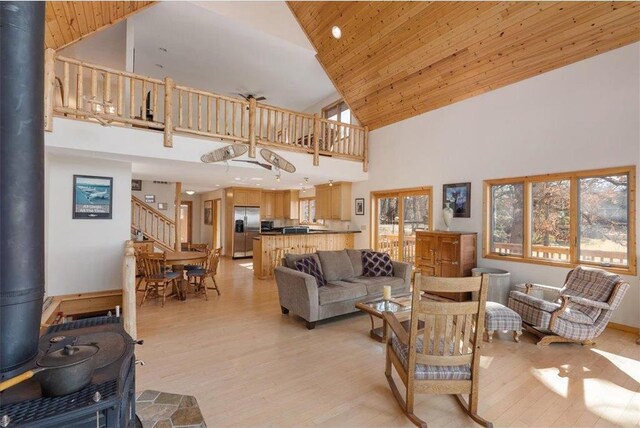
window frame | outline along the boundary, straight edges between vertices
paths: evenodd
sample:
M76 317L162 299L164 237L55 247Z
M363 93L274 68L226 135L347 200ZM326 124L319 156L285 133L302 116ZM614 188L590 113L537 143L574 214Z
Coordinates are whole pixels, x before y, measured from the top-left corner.
M303 223L302 218L303 218L302 213L302 206L303 206L302 202L305 201L312 201L317 202L315 196L311 196L307 197L300 197L299 200L298 209L298 213L300 221L300 224L307 225L318 225L322 223L319 223L317 217L314 222L313 220L307 223Z
M321 115L322 119L328 120L328 115L329 111L338 108L338 118L337 122L352 124L354 124L353 119L354 119L353 112L344 100L345 99L340 99L326 106L321 109ZM351 113L349 122L343 122L341 119L342 114L345 110L349 110ZM344 109L342 107L343 104Z
M628 166L588 170L497 179L483 180L483 241L482 248L483 258L490 259L572 268L581 265L588 265L601 268L614 273L629 275L636 275L637 269L636 246L636 203L635 199L636 181L636 166ZM603 177L613 175L628 175L627 194L628 205L627 210L627 258L628 262L627 266L607 266L599 263L579 260L579 227L578 223L579 205L579 197L578 180L585 178ZM569 180L570 184L569 216L570 220L569 233L569 261L552 260L531 256L531 244L532 234L531 227L533 206L532 205L532 184L537 182L556 181ZM493 185L520 184L524 185L523 212L523 255L503 255L490 251L491 247L493 201L491 195L491 189Z

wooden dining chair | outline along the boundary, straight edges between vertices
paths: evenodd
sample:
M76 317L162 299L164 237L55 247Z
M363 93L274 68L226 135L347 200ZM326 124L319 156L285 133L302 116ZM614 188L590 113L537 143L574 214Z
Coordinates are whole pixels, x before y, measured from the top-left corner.
M215 279L215 275L216 275L222 248L218 248L210 251L204 265L200 268L187 271L188 280L195 285L197 291L201 292L205 295L205 299L208 300L207 290L212 289L216 291L219 296L220 292ZM208 287L205 282L206 278L211 278L213 283L213 287Z
M190 246L190 251L206 252L210 251L209 250L208 244L204 243L192 243Z
M385 312L383 316L387 324L387 340L385 374L393 394L407 416L415 425L426 428L426 422L414 414L414 398L416 393L453 394L466 412L475 422L486 427L492 427L492 423L485 420L478 415L479 366L488 282L488 276L459 278L425 277L417 272L413 290L412 307L410 327L408 333L393 313ZM453 301L429 301L422 296L422 292L477 292L477 300L459 302ZM405 386L405 397L404 401L392 377L391 367L395 369ZM468 394L469 398L467 403L461 394Z
M143 265L144 273L145 289L140 306L143 305L150 291L155 290L156 296L160 297L160 290L162 290L162 307L164 307L168 288L172 285L178 287L178 281L181 277L180 273L171 271L166 271L166 255L163 253L141 253L141 257Z

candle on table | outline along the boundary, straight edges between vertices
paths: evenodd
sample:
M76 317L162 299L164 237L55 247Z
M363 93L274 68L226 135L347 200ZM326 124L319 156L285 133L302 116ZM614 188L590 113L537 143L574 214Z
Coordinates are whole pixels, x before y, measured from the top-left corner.
M387 285L383 287L383 299L386 300L390 300L391 298L391 287Z

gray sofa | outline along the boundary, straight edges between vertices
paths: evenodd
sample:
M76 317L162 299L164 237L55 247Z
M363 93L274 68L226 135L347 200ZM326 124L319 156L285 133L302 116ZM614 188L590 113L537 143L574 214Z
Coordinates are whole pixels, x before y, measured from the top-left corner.
M314 329L316 321L357 311L355 307L356 303L382 297L385 284L391 286L392 295L409 293L412 268L408 263L393 261L393 276L377 277L363 277L362 250L347 249L336 251L319 251L313 254L288 254L283 261L283 266L275 267L275 276L282 313L286 315L290 311L305 319L307 328ZM315 277L295 270L295 260L310 256L317 258L327 285L318 288Z

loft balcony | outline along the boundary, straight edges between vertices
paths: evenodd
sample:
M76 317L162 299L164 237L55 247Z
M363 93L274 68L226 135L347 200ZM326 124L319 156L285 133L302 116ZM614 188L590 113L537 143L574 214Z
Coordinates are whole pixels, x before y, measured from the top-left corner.
M230 97L178 84L169 76L162 80L85 62L59 55L53 49L47 49L45 56L45 130L53 131L53 117L57 116L96 123L105 126L119 126L163 132L163 143L165 147L173 147L173 136L177 134L245 144L249 145L249 157L255 157L257 145L308 154L313 157L313 165L319 166L321 157L330 157L362 163L365 173L368 167L368 131L367 127L324 119L307 113L298 112L257 102L254 98L244 99Z

